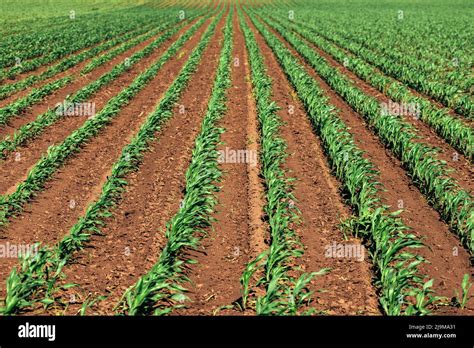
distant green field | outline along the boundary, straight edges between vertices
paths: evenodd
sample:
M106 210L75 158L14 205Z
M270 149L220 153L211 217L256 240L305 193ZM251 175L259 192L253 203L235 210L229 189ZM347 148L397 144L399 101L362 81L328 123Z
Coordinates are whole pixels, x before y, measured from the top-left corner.
M115 9L131 7L142 5L148 0L18 0L5 0L0 2L0 20L5 21L12 21L36 17L44 18L62 16L69 16L69 11L74 10L78 14L83 14L93 12Z

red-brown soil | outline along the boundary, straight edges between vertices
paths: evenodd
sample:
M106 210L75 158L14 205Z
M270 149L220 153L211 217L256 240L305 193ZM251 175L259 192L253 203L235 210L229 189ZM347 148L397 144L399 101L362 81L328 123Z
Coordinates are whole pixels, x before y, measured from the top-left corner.
M167 241L165 234L166 225L179 209L185 190L185 176L209 101L223 44L225 15L219 23L198 67L173 109L173 116L163 124L150 144L138 169L127 177L128 184L99 235L94 235L63 269L65 277L57 285L73 283L78 285L56 294L65 307L56 303L45 310L41 304L28 309L22 314L77 315L84 304L101 296L107 297L89 307L85 314L112 315L117 313L114 309L124 292L154 265ZM332 173L321 139L315 134L307 113L272 51L248 17L244 16L259 45L268 74L272 80L272 99L280 108L278 115L282 121L278 135L286 142L288 156L283 166L288 178L294 178L292 189L301 220L291 225L304 250L303 256L295 259L289 272L291 276L331 268L330 272L311 280L312 301L300 311L312 310L315 314L340 315L381 315L371 258L365 248L363 259L328 257L327 249L334 245L361 245L361 239L344 235L340 223L354 213L341 195L341 184ZM176 55L166 62L154 78L98 134L83 145L79 152L70 157L16 217L0 230L0 244L30 244L40 241L52 247L66 235L91 204L97 200L114 164L149 115L154 110L198 43L212 19L208 20ZM185 271L190 282L183 284L190 299L182 308L173 311L172 315L255 315L252 309L241 312L236 304L242 297L240 279L248 263L270 247L271 237L265 209L266 199L261 163L219 163L222 174L212 224L203 235L197 250L183 250L184 256L198 262L186 266ZM402 208L401 219L427 247L410 251L423 256L428 262L420 266L420 273L434 279L435 294L452 298L460 287L464 274L473 274L468 253L415 185L398 159L388 150L365 120L314 71L281 36L277 35L319 85L354 138L356 144L379 172L380 199L392 212ZM261 155L261 126L252 89L250 67L244 37L235 8L233 20L233 61L225 111L216 124L224 129L218 150L248 150ZM86 121L87 117L64 117L0 162L0 194L12 193L51 145L60 143ZM74 81L33 106L0 130L1 138L9 135L82 87L96 80L126 58L149 44L157 35L131 49L84 76L77 75L90 59L33 87L68 75L75 76ZM454 170L451 175L465 189L472 192L474 178L472 165L461 154L453 161L454 149L422 122L405 117L418 131L422 142L440 148L439 158L445 160ZM155 62L196 21L192 21L153 52L91 98L98 112L115 96ZM369 96L386 103L390 99L356 76L317 47L310 46ZM463 309L445 306L434 308L434 314L472 315L474 311L474 296ZM3 285L10 271L18 264L17 259L1 258L0 263L0 281ZM0 102L0 108L29 93L29 88ZM17 79L40 73L53 63L31 72L19 75ZM251 308L255 296L261 296L265 291L260 285L251 296ZM223 6L219 0L213 0L212 7ZM260 269L254 276L253 282L263 274ZM0 298L5 295L6 288L1 286Z
M256 177L250 178L257 167L249 163L221 163L220 168L224 174L219 185L221 189L217 195L218 202L217 211L213 216L216 220L208 232L209 236L203 240L202 251L192 253L191 257L199 262L191 266L189 274L192 284L189 290L192 302L187 309L179 311L180 314L195 315L230 314L229 310L221 310L223 306L229 305L241 297L241 289L239 280L248 262L265 249L264 240L265 232L262 219L263 203L261 199L263 188ZM256 127L256 114L251 112L247 97L251 93L247 78L248 70L244 38L239 26L236 13L233 15L234 39L232 77L232 84L228 92L227 111L218 124L226 130L221 137L222 143L218 149L222 151L231 150L248 150L250 145L255 145L253 151L257 150L258 135ZM256 199L251 199L251 189L258 192ZM242 117L248 114L252 119Z

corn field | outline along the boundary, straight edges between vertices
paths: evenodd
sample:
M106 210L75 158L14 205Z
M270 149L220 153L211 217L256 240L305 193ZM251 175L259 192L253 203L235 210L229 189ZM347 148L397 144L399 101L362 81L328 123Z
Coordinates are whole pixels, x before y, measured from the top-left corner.
M119 0L113 3L102 0L7 0L0 5L0 237L0 315L5 316L351 316L469 316L474 314L472 281L474 253L474 189L473 4L463 0L390 1L296 0Z

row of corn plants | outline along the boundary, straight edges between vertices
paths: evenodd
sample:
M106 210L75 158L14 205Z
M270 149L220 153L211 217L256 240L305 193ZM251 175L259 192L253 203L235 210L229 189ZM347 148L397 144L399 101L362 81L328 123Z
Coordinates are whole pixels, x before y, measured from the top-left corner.
M103 186L99 198L88 207L85 213L71 229L67 235L54 247L46 246L41 246L36 255L28 255L22 259L19 266L11 271L6 284L6 294L4 306L0 308L0 312L6 315L15 313L38 302L48 305L56 302L53 294L58 288L56 284L61 278L63 268L77 251L81 250L90 239L91 234L99 233L107 218L111 216L111 211L120 200L128 184L127 177L130 173L138 169L150 144L156 137L157 132L168 119L172 117L172 110L190 78L195 71L203 52L209 41L220 15L209 28L188 60L179 75L167 91L155 109L148 115L146 120L130 143L124 147L118 160L114 163L111 172Z
M403 84L383 74L362 59L356 56L347 54L341 49L316 33L313 28L307 25L299 23L298 25L288 22L276 21L280 24L291 29L313 44L317 46L330 55L362 79L369 83L373 86L396 102L410 103L419 107L419 118L431 127L452 146L472 161L474 157L474 133L471 127L467 125L459 118L450 114L449 110L438 107L425 98L417 96L408 88Z
M255 259L249 263L241 278L243 293L241 306L243 310L247 309L249 296L252 289L250 283L255 273L258 272L263 275L257 280L255 286L263 286L266 293L255 300L255 310L258 315L296 315L299 309L309 303L312 292L308 291L307 285L315 275L321 275L330 270L326 269L309 274L303 273L297 279L296 265L303 252L302 245L292 227L299 221L299 211L294 205L295 198L292 193L291 180L283 166L287 156L285 140L279 134L282 121L276 113L279 108L271 98L272 94L272 82L266 71L262 55L253 35L239 10L240 25L244 34L251 71L251 79L256 103L259 122L261 152L260 156L262 177L264 178L266 202L264 209L268 223L270 238L270 247Z
M218 154L217 147L224 129L217 127L217 122L226 111L226 94L230 84L230 65L232 58L233 33L232 28L232 8L226 20L223 46L219 59L218 67L208 105L207 111L201 126L201 130L196 139L191 161L185 175L185 194L180 209L167 224L165 234L167 241L157 261L152 268L124 293L116 308L119 313L130 315L144 315L148 314L161 315L169 313L175 308L181 306L187 298L185 294L186 290L183 285L188 279L185 273L185 265L196 262L185 257L183 251L187 249L195 249L199 245L200 239L207 233L206 229L210 227L212 223L211 215L217 202L215 194L218 190L218 183L222 174L217 162ZM189 65L184 68L170 89L170 96L177 95L187 83L189 74L196 69L202 54L202 49L212 36L218 21L206 35L206 40L199 49L195 51Z
M405 83L410 87L440 102L447 107L451 108L459 114L472 119L474 112L474 106L470 94L461 93L458 87L442 82L431 80L423 74L419 73L419 71L401 63L400 61L388 58L384 51L377 52L367 49L362 43L358 43L353 40L344 37L329 29L324 29L317 23L311 23L314 30L329 40L333 41L374 65L386 74ZM380 43L372 42L372 44L378 45Z
M71 76L67 76L60 79L49 83L43 86L38 88L34 88L27 96L20 98L14 102L0 109L0 125L6 125L11 118L17 116L28 108L44 99L47 96L51 94L57 90L65 86L73 80Z
M184 23L167 31L142 50L134 54L128 59L119 64L96 80L85 86L78 91L73 95L66 98L64 104L74 104L86 101L107 85L118 78L141 60L149 56L166 41L167 41L181 29ZM20 127L12 136L8 136L0 142L0 158L5 158L19 146L23 145L27 142L41 134L46 128L52 125L64 116L57 110L51 109L46 112L38 116L35 120ZM196 32L199 26L194 26L178 41L172 47L172 51L177 52L187 39ZM200 19L199 24L203 23L204 19Z
M42 189L44 184L69 157L80 151L82 146L89 140L100 132L100 130L107 126L116 115L120 112L121 108L129 103L137 93L141 91L156 75L161 68L169 59L173 58L190 37L202 26L208 17L203 17L195 24L187 32L171 45L163 55L144 72L137 76L131 84L109 100L102 110L93 117L88 119L82 126L71 134L60 144L49 147L47 154L42 157L29 172L26 179L17 186L16 190L12 194L0 196L0 226L4 225L8 222L9 218L22 210L22 206L33 197L36 193Z
M474 205L471 194L460 187L456 181L448 175L451 170L444 161L438 160L437 155L438 149L422 143L411 125L400 118L387 116L381 114L378 100L367 95L357 87L345 76L330 64L294 34L275 22L266 22L273 27L327 82L350 106L365 118L383 142L405 166L413 181L430 203L440 214L442 218L458 236L466 248L472 253L474 249Z
M432 280L423 283L425 279L418 270L418 265L425 261L420 256L412 254L409 250L422 247L422 243L411 233L398 216L400 211L392 213L381 202L379 192L384 189L377 179L379 174L372 163L363 156L363 151L357 147L347 127L337 114L334 107L330 105L321 88L299 63L296 57L260 22L248 12L253 23L272 50L306 110L315 131L321 140L334 174L341 181L343 193L354 212L353 216L342 224L357 236L363 239L373 263L374 282L379 291L379 302L384 312L389 315L412 315L429 313L429 306L437 299L431 295Z

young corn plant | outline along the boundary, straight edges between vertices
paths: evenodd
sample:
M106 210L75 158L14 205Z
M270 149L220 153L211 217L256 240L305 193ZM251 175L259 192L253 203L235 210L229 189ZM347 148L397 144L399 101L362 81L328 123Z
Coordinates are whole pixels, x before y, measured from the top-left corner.
M472 284L469 280L469 274L465 274L462 281L461 286L461 290L459 293L456 289L456 296L454 299L454 305L459 308L464 309L466 305L468 300L472 297L469 292L472 286Z

